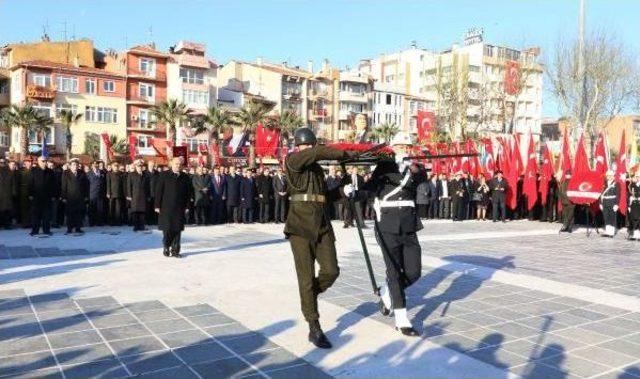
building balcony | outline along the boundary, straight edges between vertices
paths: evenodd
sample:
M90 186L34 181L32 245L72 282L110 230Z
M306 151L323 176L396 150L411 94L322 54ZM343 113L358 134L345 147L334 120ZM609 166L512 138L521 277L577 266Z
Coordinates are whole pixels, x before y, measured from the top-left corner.
M329 91L326 89L322 90L316 89L311 89L310 92L310 96L312 99L316 99L320 98L325 99L329 99L330 97Z
M293 102L298 102L302 101L301 93L299 92L293 91L291 92L283 93L282 98L284 99L282 100Z
M57 88L53 86L41 86L33 84L27 85L25 94L28 99L46 100L51 101L55 99Z
M138 70L129 70L129 72L127 73L129 77L133 78L137 78L149 80L162 81L166 81L166 74L157 72L158 71L152 72L150 72Z
M182 66L198 68L207 69L211 68L211 64L207 58L203 56L192 55L188 54L181 54L179 55L174 55L173 57L178 65Z
M154 97L142 97L138 95L134 95L136 96L132 96L127 99L127 104L138 105L155 105L156 101Z
M368 97L366 93L351 92L341 91L339 95L339 100L342 101L361 103L368 103Z

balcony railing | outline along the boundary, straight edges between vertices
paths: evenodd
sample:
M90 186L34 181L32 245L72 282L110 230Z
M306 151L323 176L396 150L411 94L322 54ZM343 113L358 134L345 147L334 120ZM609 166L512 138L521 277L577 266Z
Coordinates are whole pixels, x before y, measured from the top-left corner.
M56 96L57 88L52 86L41 86L33 84L28 84L26 90L26 97L29 98L49 100L53 100Z
M137 95L133 95L135 96L130 96L127 100L127 102L132 103L140 103L152 105L156 104L155 97L145 97Z
M152 79L160 81L165 81L167 76L163 73L159 73L158 71L154 71L152 72L139 70L135 69L131 69L130 71L129 69L128 75L132 77L138 77L148 79Z

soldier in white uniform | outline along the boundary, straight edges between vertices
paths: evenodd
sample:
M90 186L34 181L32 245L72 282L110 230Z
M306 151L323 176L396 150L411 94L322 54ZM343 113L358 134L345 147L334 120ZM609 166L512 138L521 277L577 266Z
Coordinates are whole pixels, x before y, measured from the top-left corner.
M619 193L620 193L618 185L615 180L613 171L609 170L606 174L606 178L605 187L600 196L600 209L602 209L605 226L605 231L603 236L608 237L613 237L615 236L617 220L617 213L619 206Z

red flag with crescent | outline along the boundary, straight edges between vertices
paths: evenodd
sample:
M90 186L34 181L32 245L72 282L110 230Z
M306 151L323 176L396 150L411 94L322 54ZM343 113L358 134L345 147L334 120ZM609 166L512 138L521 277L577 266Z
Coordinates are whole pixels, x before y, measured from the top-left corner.
M103 144L104 142L106 153L107 151L108 159L110 162L111 160L112 162L114 153L109 139L109 135L106 133L102 133L101 136Z
M527 159L527 163L524 176L523 185L523 192L527 197L527 207L530 211L534 206L537 200L537 168L537 159L535 151L535 143L532 135L530 132L529 139L529 143Z
M132 163L133 162L134 162L136 158L137 152L137 147L138 139L135 135L131 134L133 135L129 135L128 141L129 143L129 155Z
M591 170L588 160L584 143L584 138L581 137L576 150L573 174L569 181L567 189L567 195L574 204L591 204L597 201L603 188L604 182L602 176L595 171Z
M435 113L428 111L421 111L420 109L417 113L417 130L418 142L424 142L428 140L432 132L436 127L436 122Z
M627 148L626 141L625 130L623 129L616 167L615 177L617 182L620 189L619 204L619 211L625 216L627 212L627 191L626 176L628 171L627 164Z
M496 166L496 162L494 161L493 144L491 138L486 138L482 140L484 145L485 150L484 159L484 172L487 180L489 180L493 177Z
M568 138L568 134L566 131L563 137L562 152L562 166L561 164L562 172L562 180L564 180L565 174L569 171L570 171L572 166L571 161L571 156L569 143Z
M604 176L609 167L608 162L608 157L605 139L604 133L601 132L598 137L596 144L595 151L595 171Z
M539 190L542 205L546 205L548 195L549 183L553 175L553 159L550 151L546 143L542 148L542 154L543 160L541 169Z

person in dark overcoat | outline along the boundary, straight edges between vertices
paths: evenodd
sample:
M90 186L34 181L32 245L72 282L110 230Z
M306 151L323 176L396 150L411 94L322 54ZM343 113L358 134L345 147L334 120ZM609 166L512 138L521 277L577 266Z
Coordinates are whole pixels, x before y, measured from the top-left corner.
M255 201L256 197L256 187L255 180L252 175L252 172L248 169L244 169L244 176L240 184L240 205L242 216L242 223L253 223Z
M219 167L215 167L212 174L210 176L210 192L212 204L211 207L211 220L213 224L219 224L224 222L225 203L227 199L227 178L221 174Z
M226 176L227 202L227 221L237 223L241 222L240 198L241 200L240 189L243 178L235 166L231 166L229 170L229 175Z
M31 221L31 202L29 199L29 186L32 166L33 164L31 159L23 160L23 165L19 172L19 178L18 182L19 192L18 194L19 198L19 222L22 228L27 228L32 226Z
M274 204L274 219L276 223L285 222L286 218L287 187L287 180L283 172L282 168L278 168L276 174L273 178Z
M506 194L509 187L507 181L503 177L503 172L499 170L495 172L495 177L491 181L489 185L491 193L492 213L492 221L497 223L499 213L500 219L504 222L506 222Z
M87 205L89 200L89 184L85 173L79 169L79 161L73 158L69 163L69 170L63 174L61 191L60 195L62 200L65 204L65 208L67 220L67 230L66 234L71 234L74 229L77 234L85 233L81 229L86 212Z
M192 178L192 182L194 197L195 221L196 225L204 225L208 224L208 219L207 214L211 204L210 189L210 184L208 175L205 175L202 167L197 167L195 173Z
M163 254L168 257L171 256L178 258L182 257L180 253L181 246L180 245L181 233L184 229L189 204L192 198L192 185L188 174L181 171L182 161L182 157L173 157L170 163L170 169L160 174L157 184L154 198L155 204L155 210L158 214L158 228L163 231Z
M265 168L262 175L258 176L256 179L256 188L258 196L259 210L259 223L266 223L270 221L270 207L271 201L273 197L273 184L271 176L268 168Z
M127 183L127 198L130 203L129 213L130 212L134 232L145 230L145 215L147 207L147 203L151 197L150 193L149 178L145 173L143 169L144 163L140 160L135 163L133 172L129 173Z
M55 183L53 173L46 165L47 161L47 157L39 157L37 161L37 166L30 170L29 179L27 185L28 197L31 202L30 206L31 212L31 223L32 227L30 235L34 236L38 234L41 226L44 234L51 235L50 229L51 213L51 203L52 199L55 195Z
M154 210L154 200L156 184L159 176L159 172L154 161L148 161L147 164L147 169L145 172L149 185L150 197L147 202L146 215L146 225L155 225L157 222L157 215Z
M15 194L16 187L15 184L15 177L8 167L4 159L0 159L0 227L7 229L11 229L12 219L13 201Z
M89 226L102 226L104 222L106 190L106 178L104 173L99 169L98 162L93 162L91 169L87 175L87 177L89 184L89 205L88 210L89 222Z
M119 226L122 224L123 216L122 212L123 212L125 200L125 194L124 179L122 174L119 169L119 165L117 162L113 162L111 172L107 173L106 180L106 194L109 205L109 210L110 224L113 226Z

